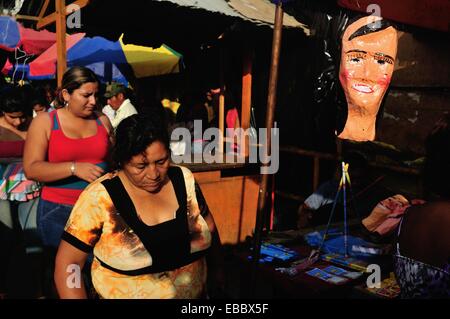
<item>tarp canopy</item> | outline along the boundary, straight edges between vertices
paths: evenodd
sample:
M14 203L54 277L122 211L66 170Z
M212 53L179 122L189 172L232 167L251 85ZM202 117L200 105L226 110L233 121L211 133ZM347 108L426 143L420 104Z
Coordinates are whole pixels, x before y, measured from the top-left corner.
M152 1L166 2L170 2L180 6L206 10L210 12L214 12L229 16L240 18L244 20L252 22L259 25L266 25L273 26L276 6L268 0L154 0ZM289 14L284 13L283 22L283 27L299 28L303 30L306 35L310 35L310 31L307 26L301 23Z

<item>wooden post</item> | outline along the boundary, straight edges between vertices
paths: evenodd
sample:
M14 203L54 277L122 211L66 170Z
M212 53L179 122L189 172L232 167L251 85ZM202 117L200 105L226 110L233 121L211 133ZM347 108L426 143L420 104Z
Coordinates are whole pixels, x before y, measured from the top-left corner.
M266 115L267 145L267 151L262 153L270 156L271 144L271 129L274 123L274 113L276 101L276 94L278 74L278 68L280 51L282 34L283 18L282 0L278 0L276 7L275 18L275 22L273 34L272 51L271 65L269 79L269 86ZM256 219L255 232L253 243L252 261L254 266L252 273L252 288L255 292L256 284L256 271L259 263L262 235L263 227L266 220L268 192L267 194L269 174L263 174L262 176L259 193ZM270 166L266 159L263 162L263 166Z
M246 46L243 58L243 64L242 87L242 93L241 116L241 127L245 132L250 126L252 87L252 60L253 50L250 46ZM241 156L247 157L249 154L249 139L247 135L241 136Z
M41 29L48 25L54 23L57 19L57 15L56 10L55 8L55 12L48 15L44 17L40 15L44 15L47 8L46 7L46 3L45 2L43 8L42 8L39 16L39 20L36 26L37 29ZM76 7L81 9L89 4L90 0L79 0L72 2L69 6L65 6L64 11L67 16L67 9L68 9ZM56 4L55 7L56 9Z
M49 0L45 0L45 1L42 7L41 8L38 18L39 18L39 20L43 18L45 14L45 13L47 10L49 4Z
M62 83L62 78L67 66L66 55L66 17L65 0L55 0L56 25L57 49L57 84L59 88Z
M225 93L224 72L225 68L224 63L225 65L224 52L225 48L221 44L220 51L220 71L219 69L220 75L220 82L219 105L219 129L220 133L219 140L219 153L224 154L224 145L225 123Z

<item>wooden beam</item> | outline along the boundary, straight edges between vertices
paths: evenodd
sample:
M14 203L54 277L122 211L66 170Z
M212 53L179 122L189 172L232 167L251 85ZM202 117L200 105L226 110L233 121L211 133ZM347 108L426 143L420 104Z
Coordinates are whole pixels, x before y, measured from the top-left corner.
M40 29L56 21L56 12L41 18L37 25L37 29ZM72 6L77 5L80 9L84 7L89 4L90 0L78 0L66 7L64 17L69 13L71 13L72 12L67 12L67 8L71 8Z
M55 0L56 27L57 47L57 84L59 88L62 83L62 77L66 69L67 62L66 59L66 17L65 10L66 12L65 0Z
M296 155L316 158L319 159L330 160L341 161L343 158L337 154L325 153L315 151L307 150L302 149L295 146L280 146L279 151L284 152ZM396 165L385 164L373 162L367 162L372 167L383 169L386 169L397 172L412 175L420 175L420 169L404 167Z
M47 10L49 3L50 0L45 0L45 1L41 9L38 18L39 16L39 20L42 19L45 14L45 13Z
M280 146L280 151L298 155L302 156L313 157L317 157L318 159L333 160L340 160L340 157L336 154L326 153L308 150L305 150L295 146Z
M22 20L26 20L39 21L39 17L26 15L15 15L14 17L17 19Z

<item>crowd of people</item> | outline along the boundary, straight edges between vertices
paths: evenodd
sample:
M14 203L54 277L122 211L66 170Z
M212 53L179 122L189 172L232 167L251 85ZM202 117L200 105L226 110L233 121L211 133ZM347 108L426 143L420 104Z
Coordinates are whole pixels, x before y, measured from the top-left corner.
M220 243L212 215L189 169L170 166L169 138L165 119L152 108L139 113L130 101L127 88L119 83L112 83L107 86L103 97L112 111L108 116L101 112L98 104L99 82L95 74L88 68L72 67L64 74L61 86L53 100L43 94L44 90L27 87L7 87L2 90L1 99L0 136L3 181L14 175L5 173L13 163L20 163L22 185L28 186L22 193L25 200L39 199L34 209L35 230L42 244L44 260L41 292L45 297L138 298L198 298L208 296L206 256L213 242L214 250ZM13 229L12 220L16 214L8 206L18 198L12 198L12 193L2 189L2 226ZM66 284L68 265L79 265L81 285L80 289L71 289ZM6 245L11 234L2 229L2 244ZM5 255L1 265L8 265L8 252L2 249ZM1 270L2 280L7 276L7 271Z
M213 216L191 171L184 167L172 165L167 116L153 105L133 106L128 87L118 83L108 84L102 96L107 105L99 106L100 82L89 68L73 67L65 72L60 89L3 86L0 93L0 225L2 253L0 290L4 290L8 264L17 229L31 229L40 242L44 258L41 295L52 298L211 298L207 277L212 274L220 280L220 240ZM390 232L396 234L397 248L394 254L395 271L404 297L448 296L450 243L448 233L450 205L447 183L450 172L449 142L450 119L447 115L427 138L426 187L430 195L426 202L415 202L405 208L399 223ZM215 125L218 91L212 90L207 93L188 94L177 112L178 120L186 123L197 119L203 121L206 127ZM325 222L333 205L339 181L334 179L322 185L300 208L301 219L298 226ZM357 154L348 154L346 160L351 165L354 196L368 206L361 211L369 212L382 199L393 194L374 195L374 186L366 179L367 163ZM235 102L230 101L226 118L230 130L238 126L239 112Z

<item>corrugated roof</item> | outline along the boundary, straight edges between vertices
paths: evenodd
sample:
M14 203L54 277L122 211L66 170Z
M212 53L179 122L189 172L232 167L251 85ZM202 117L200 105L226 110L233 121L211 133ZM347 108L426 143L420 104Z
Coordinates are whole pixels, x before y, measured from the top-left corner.
M190 7L199 9L203 9L208 11L220 13L229 16L239 17L243 17L237 12L230 7L225 0L155 0L153 1L166 2L171 2L180 6Z
M273 27L275 15L275 5L268 0L186 0L154 0L160 2L167 1L182 6L206 10L211 12L215 12L229 16L236 17L261 25L269 25ZM306 35L310 35L310 32L306 25L299 22L293 17L284 12L283 21L284 27L302 28Z

